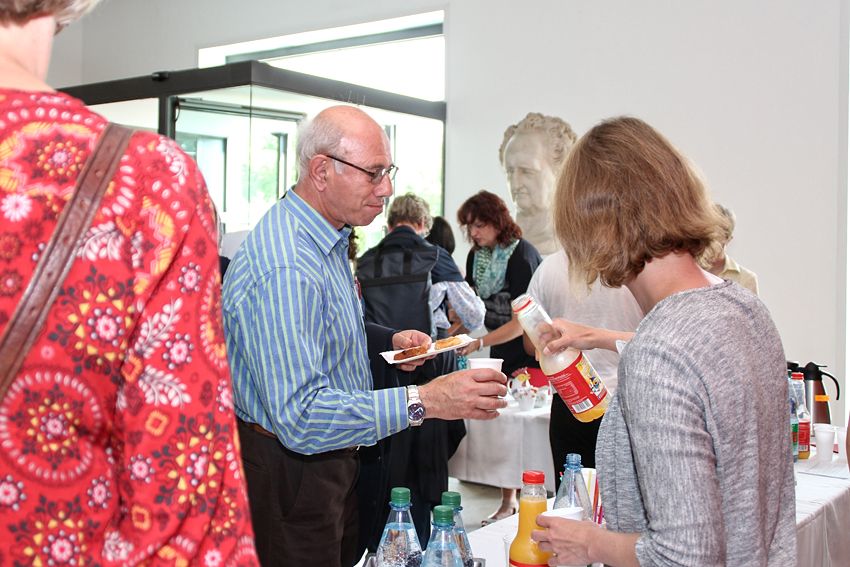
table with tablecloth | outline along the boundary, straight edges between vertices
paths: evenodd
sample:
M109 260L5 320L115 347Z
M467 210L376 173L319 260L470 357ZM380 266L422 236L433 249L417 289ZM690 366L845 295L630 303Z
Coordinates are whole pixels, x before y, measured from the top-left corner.
M822 476L800 472L810 463L801 460L795 467L797 483L796 495L797 550L799 567L850 567L850 479ZM476 557L486 559L486 567L506 567L504 547L502 537L506 534L515 534L518 526L518 514L469 533L470 544ZM816 451L810 459L816 459Z
M526 411L520 411L517 401L510 399L507 408L501 410L498 419L488 421L466 420L467 434L449 462L449 475L460 480L498 487L518 489L522 487L522 473L526 470L540 470L546 474L545 488L550 492L554 492L554 470L548 434L551 406L551 397L542 406Z

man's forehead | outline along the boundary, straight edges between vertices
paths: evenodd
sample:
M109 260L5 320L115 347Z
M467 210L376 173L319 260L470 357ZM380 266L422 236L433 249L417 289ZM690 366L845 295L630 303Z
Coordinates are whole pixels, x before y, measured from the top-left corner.
M340 142L339 146L343 153L351 157L358 156L364 160L371 160L376 163L383 162L387 162L383 165L390 165L392 161L391 149L388 137L381 129L379 132L364 132L347 134Z

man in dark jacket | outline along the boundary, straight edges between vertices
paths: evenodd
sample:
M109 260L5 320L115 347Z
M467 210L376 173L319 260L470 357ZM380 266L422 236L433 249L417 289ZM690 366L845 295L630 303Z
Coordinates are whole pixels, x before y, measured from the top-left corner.
M411 489L411 512L422 546L426 546L430 532L430 510L441 502L442 492L448 489L448 460L457 448L466 431L463 421L428 420L422 427L401 432L361 452L361 472L358 488L361 527L360 545L373 550L377 547L389 509L388 503L391 489L396 486L405 486ZM406 300L378 314L369 306L369 295L364 293L366 321L392 327L413 328L411 309L419 313L430 312L432 316L421 331L431 334L434 339L444 338L449 324L447 315L449 302L468 329L474 330L483 325L485 311L484 304L464 279L452 257L443 249L433 246L424 239L432 220L427 202L411 192L393 199L388 212L389 234L375 247L364 253L360 267L380 251L401 248L420 250L437 251L436 260L430 271L431 286L428 306L410 305L408 298L416 295L404 295ZM456 352L452 351L440 354L413 372L398 372L371 358L372 344L370 339L369 349L375 389L424 384L436 377L457 370ZM401 261L402 254L391 255Z

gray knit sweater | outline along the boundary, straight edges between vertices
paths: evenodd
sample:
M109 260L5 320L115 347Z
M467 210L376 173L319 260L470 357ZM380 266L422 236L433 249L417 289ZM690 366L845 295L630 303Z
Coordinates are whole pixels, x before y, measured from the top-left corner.
M680 292L659 302L643 321L621 355L618 387L599 431L596 456L604 515L610 530L627 533L642 533L635 548L641 566L796 566L795 503L786 364L780 338L767 309L755 295L730 281L713 286Z

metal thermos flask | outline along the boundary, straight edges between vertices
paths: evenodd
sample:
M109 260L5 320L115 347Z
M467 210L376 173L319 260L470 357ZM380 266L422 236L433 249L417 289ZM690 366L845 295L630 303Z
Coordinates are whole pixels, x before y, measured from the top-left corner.
M826 365L820 365L814 362L809 362L801 369L796 371L803 371L806 394L806 404L812 416L812 423L831 423L831 413L829 403L830 398L825 389L823 381L823 375L831 378L835 384L836 392L836 400L840 399L840 387L838 381L833 375L821 370Z

